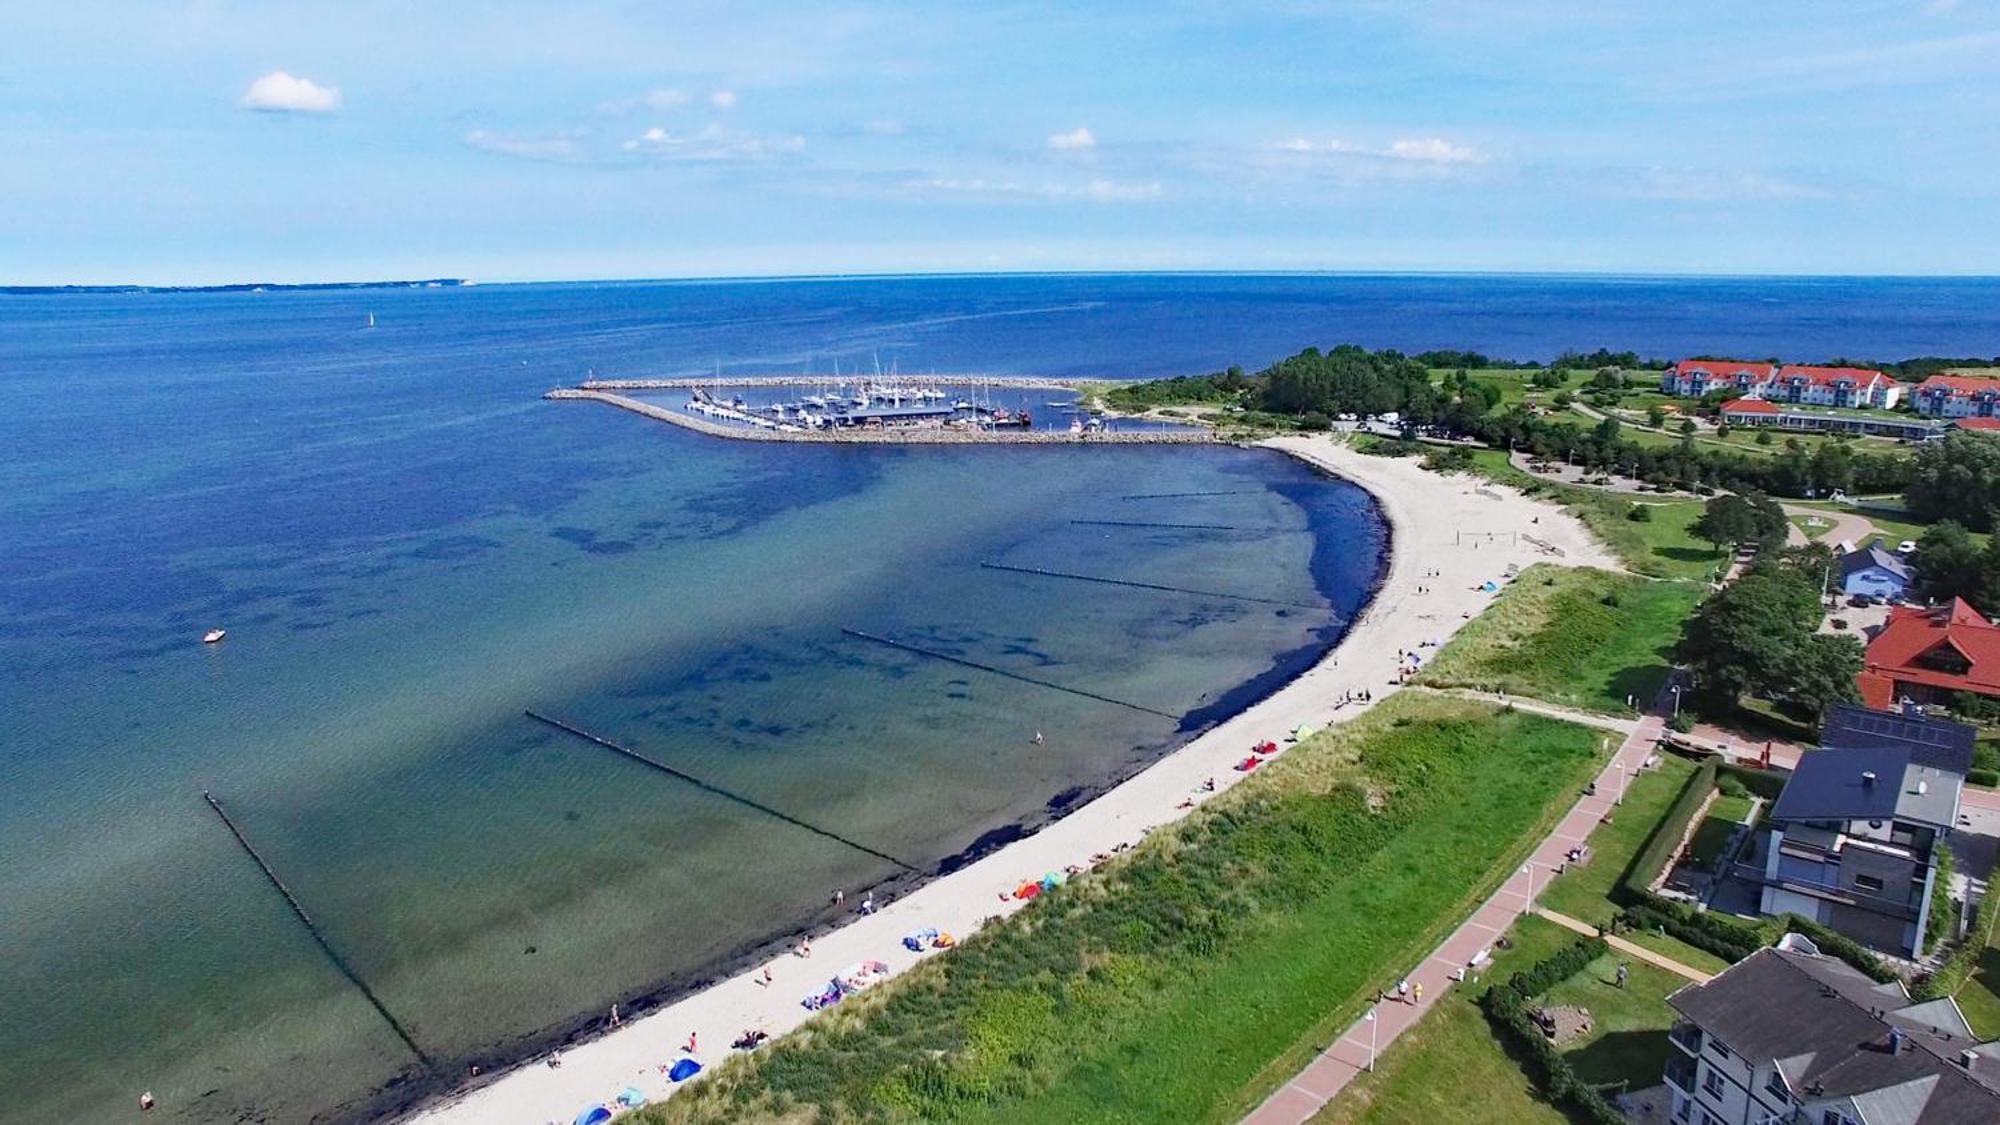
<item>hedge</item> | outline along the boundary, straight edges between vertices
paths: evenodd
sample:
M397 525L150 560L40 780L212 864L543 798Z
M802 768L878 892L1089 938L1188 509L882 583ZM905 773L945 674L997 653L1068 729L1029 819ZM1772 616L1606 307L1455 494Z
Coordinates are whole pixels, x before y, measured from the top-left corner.
M1996 921L2000 916L2000 888L1991 888L1982 897L1978 911L1965 938L1952 952L1935 972L1924 978L1912 992L1918 1000L1930 1000L1956 995L1977 968L1994 932Z
M1651 896L1651 885L1672 861L1689 826L1714 784L1720 761L1712 757L1705 760L1688 779L1682 790L1633 860L1619 886L1623 898L1629 902L1642 902Z
M1632 929L1657 929L1733 963L1773 943L1786 932L1797 932L1808 938L1825 954L1841 959L1872 979L1884 983L1899 978L1876 954L1849 938L1801 916L1792 913L1756 923L1704 911L1655 895L1646 895L1644 901L1626 908L1620 915L1621 924Z
M1738 780L1753 794L1769 801L1775 801L1783 791L1788 779L1773 772L1716 760L1718 777L1732 777Z
M1966 779L1969 784L1991 788L2000 786L2000 771L1975 768L1968 771Z
M1608 951L1606 942L1588 937L1521 972L1514 973L1505 984L1492 987L1479 1000L1483 1012L1497 1029L1510 1034L1520 1049L1535 1060L1534 1079L1551 1102L1573 1108L1582 1119L1597 1125L1625 1125L1625 1115L1609 1100L1577 1076L1573 1067L1546 1037L1527 1011L1532 998L1581 970Z

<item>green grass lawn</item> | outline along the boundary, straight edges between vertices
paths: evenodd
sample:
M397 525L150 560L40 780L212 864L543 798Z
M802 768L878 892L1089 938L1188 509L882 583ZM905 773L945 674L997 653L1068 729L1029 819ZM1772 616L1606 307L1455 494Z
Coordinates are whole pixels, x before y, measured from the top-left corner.
M1956 995L1955 999L1972 1029L1982 1041L2000 1038L2000 945L1989 944L1972 976Z
M1535 565L1504 589L1495 603L1451 639L1424 671L1419 681L1434 686L1496 691L1601 712L1633 714L1628 695L1643 705L1652 699L1671 668L1668 651L1700 598L1703 588L1692 583L1660 582L1593 569Z
M1702 822L1697 828L1690 844L1689 853L1690 861L1695 867L1705 870L1712 869L1737 828L1749 818L1752 803L1748 797L1721 795L1711 804Z
M1320 1125L1416 1125L1474 1119L1494 1125L1559 1125L1572 1119L1542 1098L1510 1051L1496 1037L1474 1001L1481 986L1451 992L1415 1027L1379 1056L1376 1072L1357 1077L1313 1120ZM1612 952L1549 991L1547 1002L1586 1008L1595 1020L1592 1031L1563 1050L1583 1081L1617 1090L1658 1084L1673 1016L1663 999L1687 982L1682 977ZM1515 948L1499 954L1481 985L1502 979L1576 942L1576 934L1537 918L1523 918L1513 929ZM1624 990L1615 987L1615 967L1623 959L1632 969Z
M1727 558L1724 553L1694 538L1687 528L1702 516L1703 500L1656 501L1642 496L1635 498L1540 479L1515 467L1502 450L1478 450L1473 453L1474 470L1489 479L1554 498L1579 518L1615 552L1626 567L1639 574L1666 578L1705 579ZM1644 523L1627 518L1635 501L1647 505L1653 517Z
M1157 832L1138 848L876 991L847 1002L767 1050L723 1064L697 1087L636 1117L649 1122L827 1119L1006 1121L1189 1121L1234 1118L1259 1103L1359 1014L1372 993L1425 953L1508 874L1567 804L1598 761L1596 731L1524 714L1412 693L1308 741L1178 825Z

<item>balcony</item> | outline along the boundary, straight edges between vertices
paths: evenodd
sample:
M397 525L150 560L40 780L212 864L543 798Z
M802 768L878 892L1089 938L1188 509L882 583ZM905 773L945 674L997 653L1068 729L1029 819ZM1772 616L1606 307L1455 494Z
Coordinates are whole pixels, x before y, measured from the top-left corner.
M1675 1025L1669 1032L1669 1039L1682 1050L1693 1056L1698 1056L1702 1047L1703 1037L1701 1030L1694 1024L1683 1022Z
M1666 1061L1663 1073L1668 1084L1691 1099L1695 1094L1697 1083L1697 1064L1693 1059L1679 1054L1671 1054Z

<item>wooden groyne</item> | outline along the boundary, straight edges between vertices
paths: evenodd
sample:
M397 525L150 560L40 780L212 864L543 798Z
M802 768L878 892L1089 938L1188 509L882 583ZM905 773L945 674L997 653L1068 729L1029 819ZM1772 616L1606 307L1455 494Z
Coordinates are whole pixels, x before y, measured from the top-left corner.
M920 869L896 857L800 819L750 798L713 784L581 728L530 709L524 712L527 717L587 741L712 794L747 807L892 864L910 873L921 873Z
M436 1071L435 1063L417 1044L409 1032L378 997L366 982L335 949L297 897L251 843L215 797L205 789L201 796L246 853L254 861L334 967L352 983L404 1044L426 1069Z
M980 563L981 568L1028 575L1149 590L1187 594L1205 597L1315 610L1324 608L1318 605L1265 597L1188 588L1131 580L1087 575L1036 568L1016 566L988 561Z
M781 431L725 424L599 388L597 383L577 388L559 388L546 392L543 399L596 401L715 437L749 441L838 444L910 444L933 445L1015 444L1045 445L1208 444L1217 440L1209 429L1174 431L1137 431L1075 434L1065 431L1004 430L972 430L902 427Z
M844 628L840 631L847 636L933 659L973 669L1006 678L1177 721L1182 717L1171 713L1081 689L1044 680L973 661L968 659L853 629Z
M1234 526L1209 524L1109 520L1091 519L1074 519L1069 522L1077 526L1090 526L1147 529L1221 531L1236 531L1253 530Z

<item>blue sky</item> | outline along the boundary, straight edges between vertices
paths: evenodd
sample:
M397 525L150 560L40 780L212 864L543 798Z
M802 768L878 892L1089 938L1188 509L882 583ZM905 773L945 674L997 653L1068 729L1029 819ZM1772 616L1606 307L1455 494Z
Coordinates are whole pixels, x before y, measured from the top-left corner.
M0 100L0 282L310 280L449 275L487 280L1020 269L1397 269L1745 273L2000 273L2000 6L1991 0L1669 3L1358 0L1348 3L780 4L147 2L7 3Z

